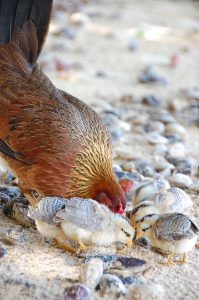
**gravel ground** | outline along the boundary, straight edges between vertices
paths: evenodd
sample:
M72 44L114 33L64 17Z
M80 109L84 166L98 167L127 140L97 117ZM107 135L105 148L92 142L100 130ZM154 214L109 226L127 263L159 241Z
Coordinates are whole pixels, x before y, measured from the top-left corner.
M199 32L198 3L190 1L158 1L142 0L138 2L134 0L116 1L109 1L84 1L84 5L76 1L56 1L50 32L40 59L41 66L56 85L91 105L98 111L109 125L113 136L114 164L128 171L136 171L136 160L144 160L150 165L147 176L154 177L155 161L170 157L182 158L192 162L188 175L193 181L193 185L185 190L191 197L194 203L192 214L199 225L199 167L199 88L192 89L198 86L199 70L198 58ZM79 278L80 267L78 258L53 246L33 229L27 229L8 218L0 211L1 236L5 232L14 240L15 244L6 243L0 236L2 246L7 252L0 260L0 300L18 299L53 300L64 299L64 290ZM181 266L163 267L159 263L163 256L136 245L131 251L130 255L150 262L152 269L140 278L150 283L154 282L164 290L166 294L160 294L153 299L189 300L199 298L199 253L197 247L190 253L188 264ZM181 130L175 128L173 133L168 133L168 119L173 117L173 122L182 125ZM96 249L96 253L115 253L115 245L109 249ZM95 290L92 299L107 299ZM129 292L124 299L143 299ZM161 135L151 142L151 132L157 132ZM163 120L163 113L167 115L167 121ZM112 294L108 299L115 299ZM149 296L143 297L148 300Z

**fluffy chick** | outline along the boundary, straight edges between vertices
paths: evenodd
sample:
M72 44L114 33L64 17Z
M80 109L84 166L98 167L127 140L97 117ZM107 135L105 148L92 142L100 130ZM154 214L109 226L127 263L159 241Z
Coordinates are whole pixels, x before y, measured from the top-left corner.
M187 253L195 246L197 239L197 235L199 230L197 226L188 216L178 213L174 213L172 214L159 215L157 214L151 214L144 217L140 224L139 228L137 232L136 239L140 238L141 236L147 237L150 239L153 246L162 250L170 253L166 262L161 262L161 263L169 266L175 262L178 263L187 263ZM182 260L174 261L175 256L180 254L183 255Z
M51 238L56 239L59 245L64 243L64 240L72 240L78 242L81 250L86 250L86 245L109 246L116 242L120 242L125 244L129 247L131 247L135 232L135 230L127 219L120 215L117 215L111 212L107 206L100 204L93 200L78 198L67 199L55 197L46 197L41 200L36 208L30 207L29 210L29 216L35 220L36 226L39 232L45 236Z
M170 187L169 182L161 178L159 178L152 181L147 182L143 183L137 187L134 193L133 198L133 205L135 206L142 202L142 201L146 200L146 198L152 195L157 192L161 191Z
M187 214L190 210L191 209L193 204L189 196L181 189L176 187L173 187L168 189L157 192L147 198L135 207L131 213L131 221L133 225L133 226L137 227L138 226L141 219L150 214L158 214L179 213L183 213Z

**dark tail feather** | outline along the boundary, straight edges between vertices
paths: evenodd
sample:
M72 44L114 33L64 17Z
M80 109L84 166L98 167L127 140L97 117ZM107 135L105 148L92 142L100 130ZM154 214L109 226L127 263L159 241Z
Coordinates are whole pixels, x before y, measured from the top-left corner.
M41 51L47 35L50 20L52 5L52 0L0 0L0 44L6 44L12 42L21 50L24 56L30 65L34 65Z

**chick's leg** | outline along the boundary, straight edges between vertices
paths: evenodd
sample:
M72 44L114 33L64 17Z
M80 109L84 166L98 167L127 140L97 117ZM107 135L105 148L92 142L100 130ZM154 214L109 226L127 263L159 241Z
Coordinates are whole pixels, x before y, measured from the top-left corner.
M175 262L179 264L183 264L187 263L188 259L188 254L186 253L184 253L182 259Z
M160 262L160 264L167 266L170 266L174 264L173 260L174 256L174 253L170 253L168 256L168 258L166 262L162 261L164 262Z
M67 243L60 239L55 238L54 241L59 248L65 251L71 252L72 253L76 253L75 247L74 249L72 246L71 246L67 244Z
M78 242L80 246L79 247L78 252L81 251L87 251L88 249L88 247L83 243L79 237L76 237L76 241Z

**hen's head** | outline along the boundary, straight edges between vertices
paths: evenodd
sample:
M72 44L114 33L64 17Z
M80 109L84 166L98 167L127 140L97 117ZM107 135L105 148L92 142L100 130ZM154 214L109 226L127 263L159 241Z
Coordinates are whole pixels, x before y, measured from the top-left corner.
M104 204L107 206L115 213L123 214L124 210L126 206L126 200L125 195L121 187L115 178L115 182L112 182L108 183L104 181L104 182L99 183L94 187L93 194L93 199L97 200L99 203Z
M92 112L92 116L96 118L95 122L94 122L89 135L86 131L84 136L81 141L82 147L80 152L76 156L70 177L67 185L73 197L91 198L109 207L113 212L122 214L126 206L126 200L124 192L115 175L112 162L112 147L109 134L106 128L97 115ZM89 125L90 128L91 123Z

